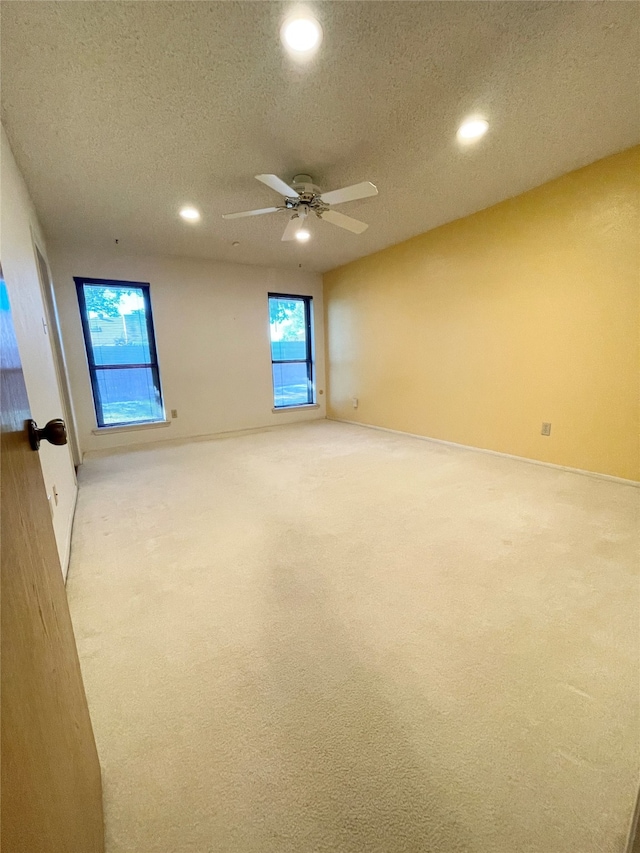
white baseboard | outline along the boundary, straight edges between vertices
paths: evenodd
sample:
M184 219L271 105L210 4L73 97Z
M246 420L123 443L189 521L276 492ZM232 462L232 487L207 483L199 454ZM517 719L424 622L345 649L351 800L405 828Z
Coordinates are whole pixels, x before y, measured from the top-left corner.
M576 468L561 465L483 448L467 445L407 432L340 418L332 418L327 415L327 419L339 422L410 437L450 447L511 459L567 472L610 481L629 486L640 488L640 481L632 480Z
M278 431L288 427L309 423L314 423L327 417L323 414L318 414L318 416L284 423L274 423L253 427L165 439L158 441L133 443L102 449L83 451L83 461L102 457L146 450L152 450L163 447L181 445L198 442L223 439L273 431Z

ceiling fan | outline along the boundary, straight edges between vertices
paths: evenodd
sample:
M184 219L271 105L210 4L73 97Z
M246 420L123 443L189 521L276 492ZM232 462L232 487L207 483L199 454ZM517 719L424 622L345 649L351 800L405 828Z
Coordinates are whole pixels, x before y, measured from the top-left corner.
M254 177L283 196L283 205L222 215L224 219L232 219L278 212L282 210L288 211L292 214L281 239L287 241L295 239L308 240L309 234L305 227L305 220L311 213L315 214L318 218L356 234L361 234L368 228L367 224L332 209L333 205L377 195L378 191L374 184L367 181L322 194L309 175L296 175L290 185L273 174L262 174Z

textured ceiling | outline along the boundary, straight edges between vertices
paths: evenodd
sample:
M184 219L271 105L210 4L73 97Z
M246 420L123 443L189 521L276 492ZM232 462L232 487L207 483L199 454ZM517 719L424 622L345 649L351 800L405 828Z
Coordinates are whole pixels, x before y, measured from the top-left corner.
M278 27L293 5L273 2L1 2L2 27L3 121L49 239L107 248L118 237L122 252L174 254L323 271L477 210L640 141L639 114L640 4L630 2L316 2L310 5L324 28L324 43L312 63L297 66L281 49ZM342 205L339 210L371 224L361 237L313 220L313 239L305 246L280 241L286 214L223 222L221 213L278 204L278 196L252 178L259 173L275 173L288 180L296 173L309 173L325 191L367 179L378 185L379 197ZM478 111L491 121L490 133L476 145L461 151L454 136L462 118ZM180 220L176 211L187 201L202 210L202 222L194 226Z

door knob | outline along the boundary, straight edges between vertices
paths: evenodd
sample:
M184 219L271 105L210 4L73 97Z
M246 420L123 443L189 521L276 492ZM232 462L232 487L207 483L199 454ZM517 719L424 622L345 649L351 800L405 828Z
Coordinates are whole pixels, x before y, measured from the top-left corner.
M39 429L35 421L29 420L27 426L30 445L35 452L39 449L41 440L45 440L54 445L67 445L67 434L65 422L61 419L53 419L48 422L43 429Z

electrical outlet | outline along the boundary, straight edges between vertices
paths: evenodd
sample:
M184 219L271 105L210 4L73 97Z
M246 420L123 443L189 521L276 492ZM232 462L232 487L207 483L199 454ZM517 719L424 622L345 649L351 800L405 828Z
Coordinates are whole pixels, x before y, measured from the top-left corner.
M551 423L549 423L543 422L542 424L541 435L546 436L550 436L551 432Z
M358 408L358 404L359 402L357 397L353 397L352 400L353 408L356 409Z
M171 411L171 415L172 419L176 419L178 417L178 413L177 409L172 409Z

